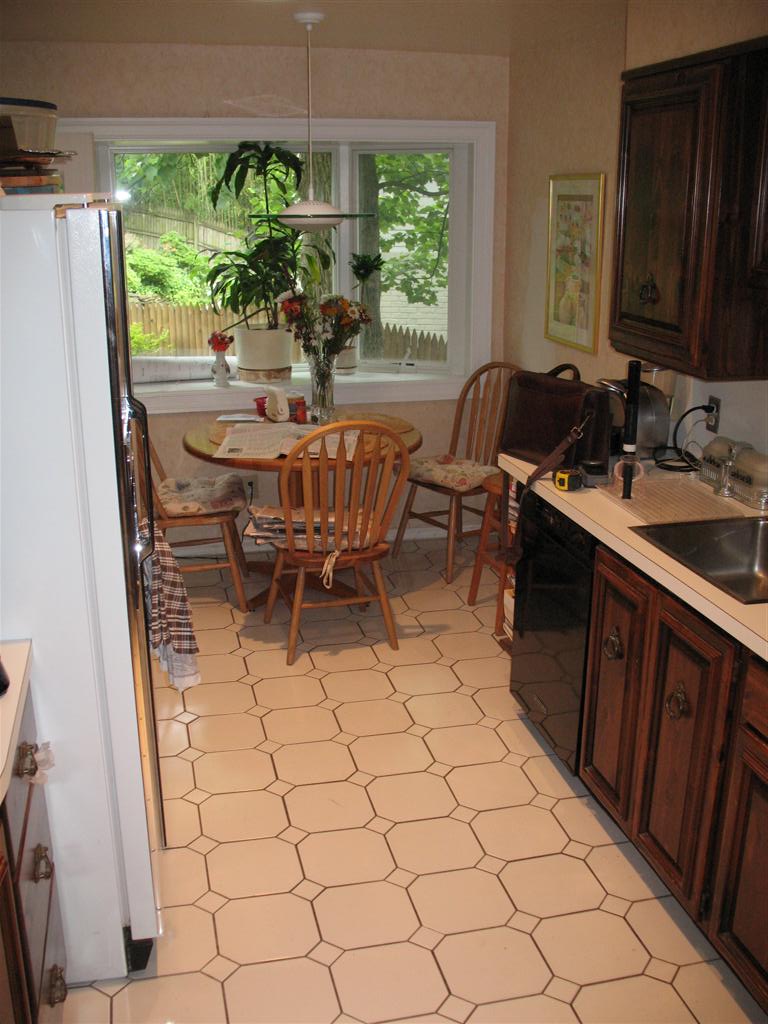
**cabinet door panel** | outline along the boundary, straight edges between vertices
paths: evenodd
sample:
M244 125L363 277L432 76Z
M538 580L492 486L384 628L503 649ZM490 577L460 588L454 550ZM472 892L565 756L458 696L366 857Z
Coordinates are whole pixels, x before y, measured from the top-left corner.
M648 611L651 598L651 585L600 548L596 562L584 713L584 725L580 774L590 788L620 824L625 825L629 817L632 768L634 757L640 674L649 618Z
M637 791L633 830L636 841L689 912L696 916L702 891L721 755L724 745L726 716L735 652L728 640L706 625L699 617L670 597L662 597L654 659L642 716L641 741L636 782Z

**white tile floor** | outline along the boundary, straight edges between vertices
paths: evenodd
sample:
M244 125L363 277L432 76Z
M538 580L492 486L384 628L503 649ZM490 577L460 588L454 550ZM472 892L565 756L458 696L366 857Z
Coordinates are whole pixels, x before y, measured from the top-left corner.
M286 611L279 608L272 626L233 610L217 573L189 577L204 683L181 696L165 686L156 691L170 849L162 853L163 932L145 973L72 991L57 1019L88 1024L252 1024L403 1021L639 1024L643 1022L722 1024L764 1021L764 1015L617 828L540 741L508 690L509 661L492 636L494 585L490 576L475 609L465 605L470 572L465 567L450 587L440 579L444 545L439 541L414 543L388 569L401 640L399 652L387 647L380 615L335 608L305 613L300 654L293 666L285 665ZM531 650L524 654L526 679L558 680L558 662Z

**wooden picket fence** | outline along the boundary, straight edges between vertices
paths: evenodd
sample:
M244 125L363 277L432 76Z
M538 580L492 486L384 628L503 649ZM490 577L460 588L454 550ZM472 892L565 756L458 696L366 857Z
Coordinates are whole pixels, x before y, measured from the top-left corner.
M210 307L177 306L166 302L150 300L143 301L135 297L129 297L128 310L130 323L139 323L145 333L160 337L167 329L169 338L155 354L162 355L206 355L210 353L206 339L215 331L227 327L231 321L231 314L220 314ZM383 345L382 358L388 361L402 360L410 350L409 360L443 362L447 360L447 339L442 335L386 324L383 328Z

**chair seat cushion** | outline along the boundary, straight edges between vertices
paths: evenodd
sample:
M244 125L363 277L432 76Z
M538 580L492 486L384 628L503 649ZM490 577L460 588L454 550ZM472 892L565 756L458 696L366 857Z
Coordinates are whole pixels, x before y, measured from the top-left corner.
M242 510L246 504L245 489L241 478L237 473L223 474L213 478L164 479L158 488L158 494L167 514L171 516L191 516Z
M467 492L481 486L484 479L490 475L498 473L498 467L480 464L471 460L457 458L449 454L435 456L413 457L410 463L409 479L413 482L433 484L451 489L458 492Z

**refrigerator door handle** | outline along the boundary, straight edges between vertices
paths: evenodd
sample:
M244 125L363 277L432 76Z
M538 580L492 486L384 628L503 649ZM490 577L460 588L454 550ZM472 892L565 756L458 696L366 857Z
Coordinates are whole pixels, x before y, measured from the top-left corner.
M129 472L130 499L135 533L135 547L139 565L154 552L154 515L152 499L151 464L148 441L148 419L146 409L142 403L132 395L126 395L125 399L127 428L126 446L129 462L133 462L131 441L133 434L133 423L138 423L140 430L138 439L142 465ZM138 503L137 480L137 472L142 475L144 483L146 518L146 528L142 528Z

